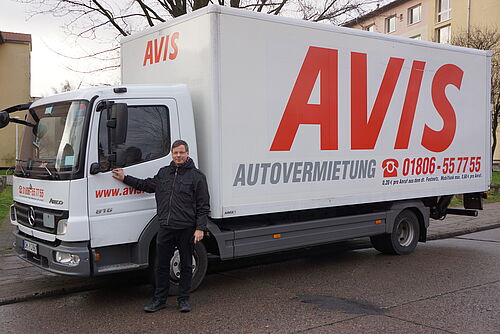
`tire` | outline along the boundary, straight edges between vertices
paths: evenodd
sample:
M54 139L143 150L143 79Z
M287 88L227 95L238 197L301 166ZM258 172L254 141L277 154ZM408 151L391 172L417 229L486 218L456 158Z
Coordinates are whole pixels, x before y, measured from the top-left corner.
M198 242L194 245L193 260L193 273L191 291L196 290L201 284L206 274L208 263L208 258L206 248L202 242ZM177 296L179 293L179 279L180 275L179 260L179 255L178 250L176 250L171 260L170 273L170 279L169 296ZM154 266L156 259L156 252L152 250L149 263L149 278L154 290L155 286Z
M379 251L386 254L401 255L411 254L415 249L418 243L420 231L420 225L417 216L411 210L403 210L396 218L393 226L392 233L379 235L370 237L371 242L374 248Z

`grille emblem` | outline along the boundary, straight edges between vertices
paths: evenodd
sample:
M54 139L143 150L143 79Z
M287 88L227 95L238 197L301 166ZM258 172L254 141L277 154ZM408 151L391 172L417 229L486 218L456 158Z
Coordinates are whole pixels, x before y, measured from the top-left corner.
M33 207L30 207L28 211L28 223L32 226L36 225L35 224L35 211Z

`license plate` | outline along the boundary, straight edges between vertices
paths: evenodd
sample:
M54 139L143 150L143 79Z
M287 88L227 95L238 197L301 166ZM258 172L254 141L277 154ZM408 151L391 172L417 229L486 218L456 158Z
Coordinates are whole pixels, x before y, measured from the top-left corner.
M23 240L23 249L34 254L36 254L38 253L37 250L38 249L37 244L29 241Z

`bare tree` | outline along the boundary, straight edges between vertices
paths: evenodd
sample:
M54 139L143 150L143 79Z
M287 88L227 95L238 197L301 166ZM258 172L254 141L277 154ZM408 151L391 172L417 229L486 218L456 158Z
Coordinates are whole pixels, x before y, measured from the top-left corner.
M67 23L62 27L67 35L75 38L75 47L71 55L56 51L69 59L77 60L95 60L92 66L83 66L81 61L72 66L65 66L70 70L83 74L90 74L99 72L116 70L119 66L119 38L166 21L171 18L175 18L213 3L225 6L275 15L299 16L306 20L317 21L341 22L360 14L362 10L377 0L317 0L269 0L15 0L21 3L26 4L32 15L50 15L60 18L64 18ZM85 44L78 42L83 39L101 43L97 52L92 48L83 49Z
M469 31L462 31L452 37L451 44L461 46L483 50L490 50L493 52L491 60L491 92L492 114L492 152L494 153L498 142L497 134L498 125L500 118L500 33L496 27L476 27L478 26L470 28Z
M59 88L52 87L52 90L54 94L65 92L68 92L79 88L79 85L78 87L74 87L68 80L66 80L62 83L61 83Z
M334 24L339 25L354 17L356 17L364 14L371 4L379 2L378 0L324 0L320 1L316 0L297 0L298 10L304 20L313 21L315 22L328 21Z
M17 0L17 1L31 6L33 15L48 14L58 17L69 17L69 23L66 27L71 33L79 37L97 38L102 28L113 28L120 36L127 36L135 30L144 28L145 25L153 26L158 23L164 22L169 18L174 18L204 7L214 0L126 0L122 1L114 0ZM223 0L219 0L214 3L233 7L252 10L276 15L280 14L289 0L279 0L275 1L263 0L231 0L227 2Z
M16 0L30 6L33 15L48 14L58 17L67 17L69 21L65 28L72 34L78 37L97 38L105 28L112 28L117 35L126 36L136 30L143 29L145 25L152 26L168 19L177 17L206 6L211 3L276 15L291 14L298 11L305 20L318 21L329 20L333 23L347 14L353 14L357 15L368 5L381 0L322 0L325 2L311 0L180 0L43 0Z

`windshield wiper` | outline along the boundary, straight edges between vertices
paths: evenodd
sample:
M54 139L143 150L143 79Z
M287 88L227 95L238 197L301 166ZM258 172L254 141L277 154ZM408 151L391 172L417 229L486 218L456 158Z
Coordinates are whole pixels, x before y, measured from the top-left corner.
M30 159L26 160L16 159L17 165L15 165L20 167L20 171L14 173L16 176L27 177L31 176L30 170L33 170L33 163L39 163L39 166L35 167L42 167L48 172L44 174L38 174L38 177L45 179L55 180L59 180L60 178L56 171L52 172L47 166L52 161L42 160L36 160ZM28 172L23 168L22 163L26 163Z
M41 165L46 169L50 177L51 176L52 178L53 175L47 167L46 164Z
M60 178L54 167L54 172L51 172L49 168L46 166L50 163L54 162L56 160L51 161L43 160L32 160L30 161L39 163L41 167L45 168L45 169L47 172L47 174L43 174L39 176L42 178L51 179L51 180L58 179Z
M16 171L14 171L14 175L24 177L29 177L30 175L30 174L26 172L22 166L23 161L24 162L29 162L26 160L16 159L16 163L20 163L16 165L19 166L21 170L21 173L16 173Z

